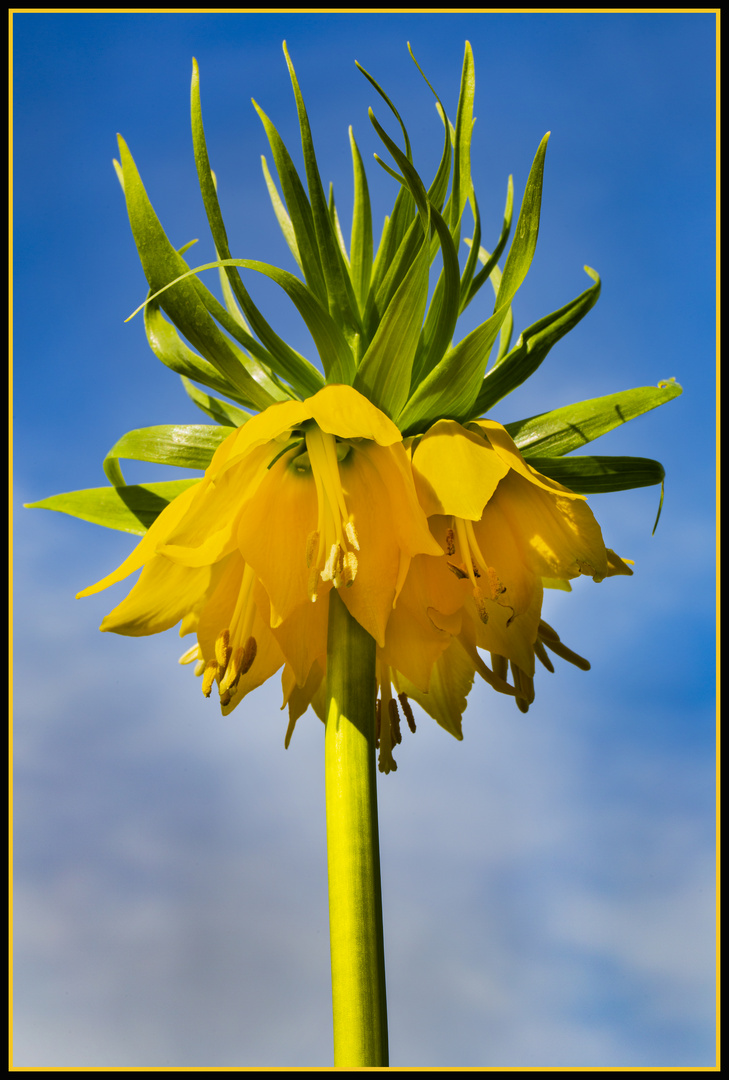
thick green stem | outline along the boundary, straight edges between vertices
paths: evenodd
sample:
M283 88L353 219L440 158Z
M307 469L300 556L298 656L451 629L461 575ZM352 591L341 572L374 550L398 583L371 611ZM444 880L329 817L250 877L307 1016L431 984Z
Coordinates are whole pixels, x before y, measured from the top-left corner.
M334 1042L334 1067L388 1066L388 1050L375 762L375 703L376 697L375 642L349 613L335 588L330 593L327 670L327 701L325 745L327 837Z

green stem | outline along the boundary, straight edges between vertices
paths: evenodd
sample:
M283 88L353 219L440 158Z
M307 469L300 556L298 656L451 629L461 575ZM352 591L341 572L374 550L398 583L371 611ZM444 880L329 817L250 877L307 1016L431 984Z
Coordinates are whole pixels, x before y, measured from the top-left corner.
M375 762L376 644L349 612L335 589L330 590L327 668L327 699L325 751L327 836L334 1046L334 1067L388 1066L388 1050Z

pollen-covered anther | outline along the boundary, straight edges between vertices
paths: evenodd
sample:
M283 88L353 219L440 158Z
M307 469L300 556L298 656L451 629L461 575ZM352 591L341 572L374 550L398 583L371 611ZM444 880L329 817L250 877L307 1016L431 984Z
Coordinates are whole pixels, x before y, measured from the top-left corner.
M409 727L412 733L416 733L416 725L410 702L407 696L403 691L397 696Z
M487 569L489 584L493 598L496 599L506 591L506 586L501 581L493 567L488 566Z
M445 550L447 555L451 556L455 554L455 536L453 528L448 528L446 532L445 542L446 544Z
M206 662L203 676L202 687L203 694L206 698L210 696L213 684L218 674L218 664L216 660L212 659Z
M346 536L351 546L358 551L360 550L360 546L353 519L351 517L344 525Z
M218 636L215 643L215 657L220 669L221 676L224 675L232 653L230 645L230 634L229 629L225 628Z

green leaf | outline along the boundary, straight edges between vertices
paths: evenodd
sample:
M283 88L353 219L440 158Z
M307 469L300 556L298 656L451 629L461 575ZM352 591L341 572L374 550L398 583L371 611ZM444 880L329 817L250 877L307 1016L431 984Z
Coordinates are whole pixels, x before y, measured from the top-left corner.
M473 57L470 43L466 41L455 128L453 180L452 184L450 225L454 235L459 225L464 208L471 192L470 148L473 125L473 107L475 88L475 79Z
M250 414L239 409L228 402L212 397L198 389L191 381L182 375L183 386L190 398L197 406L217 423L226 427L238 428L250 419Z
M541 142L531 168L513 241L502 277L494 314L449 351L418 386L397 421L403 434L415 434L441 418L464 420L480 413L473 412L491 348L506 316L514 296L525 277L534 254L539 224L543 168L549 132Z
M521 333L514 348L486 374L474 408L474 415L484 415L500 400L520 385L534 373L546 357L553 345L574 328L596 303L600 293L600 279L598 274L589 267L584 267L586 272L596 283L565 306L539 320Z
M245 401L250 401L257 409L264 409L275 400L241 363L236 351L218 328L207 309L202 285L194 279L179 282L177 286L167 291L162 305L172 321L189 341ZM156 293L173 280L184 276L190 267L169 241L150 203L133 159L123 139L119 137L124 183L124 190L131 227L144 272L152 293ZM227 316L224 308L218 303L220 310ZM260 367L261 376L266 374Z
M284 41L283 47L295 97L301 135L304 161L315 232L328 296L329 312L349 339L362 332L358 308L348 271L343 261L331 223L327 202L319 172L307 113L293 66Z
M355 295L359 303L360 311L364 312L372 278L373 258L373 243L371 209L367 179L362 159L350 125L349 134L353 162L354 182L354 200L350 246L351 274Z
M192 485L201 482L199 477L178 480L120 487L107 487L80 490L56 495L34 503L24 504L27 508L42 508L61 512L106 527L142 536L166 506L175 498Z
M322 304L327 304L327 290L317 242L312 211L307 195L286 147L273 123L254 100L253 105L263 124L270 145L294 235L298 257L306 282Z
M251 325L270 355L269 359L275 371L286 379L298 394L305 396L319 389L321 384L314 369L272 329L250 297L235 268L239 264L231 258L228 242L208 155L202 120L199 91L199 75L197 64L193 60L193 73L191 91L191 111L193 142L199 183L209 225L220 261L217 265L229 267L226 271L232 289ZM235 319L230 332L241 341L242 329ZM249 335L244 335L244 343L255 352L255 342L245 340ZM225 317L214 312L221 323L226 326Z
M567 454L626 422L682 394L682 387L673 380L667 380L654 387L640 387L576 403L519 421L504 425L526 459L531 461L533 456L561 456Z
M498 296L495 305L495 310L512 301L527 273L535 252L539 229L544 163L549 135L549 131L541 141L529 174L513 241L507 257Z
M120 458L146 461L185 468L206 469L218 447L236 428L230 427L203 425L161 425L129 431L109 451L103 463L104 472L111 483L117 486L124 486L125 482L118 464Z
M495 248L482 269L471 281L464 299L462 300L461 311L465 309L485 282L489 279L507 243L511 228L513 212L513 177L509 176L507 186L507 195L501 232ZM477 246L480 242L474 235L474 242ZM476 209L473 214L476 218Z
M302 261L293 225L269 171L265 156L261 155L261 161L264 178L275 215L285 239L298 266L303 271Z
M428 251L423 245L420 254L413 263L386 310L373 339L361 362L353 385L391 418L397 415L407 399L410 385L412 366L421 331L428 290Z
M592 494L624 490L662 483L665 478L665 471L659 462L648 458L617 456L594 456L579 455L567 457L529 456L529 464L539 472L580 494Z

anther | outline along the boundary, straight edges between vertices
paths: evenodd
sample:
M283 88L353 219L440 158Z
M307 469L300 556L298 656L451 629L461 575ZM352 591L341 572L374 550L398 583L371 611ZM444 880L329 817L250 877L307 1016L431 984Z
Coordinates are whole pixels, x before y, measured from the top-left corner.
M202 691L205 697L210 697L212 686L218 674L218 666L217 661L212 659L206 662L202 684Z
M400 718L396 699L390 698L388 704L391 732L392 733L391 740L393 745L401 744L402 738L400 727Z
M202 675L206 667L206 662L202 658L197 661L194 670L194 674L197 678Z
M247 640L244 647L239 675L245 675L250 669L255 659L257 652L257 643L254 637L250 636Z
M352 547L359 552L360 547L356 530L354 525L354 521L351 519L345 523L345 533Z
M218 636L215 643L215 657L220 669L221 675L224 674L231 656L232 650L229 643L230 639L230 634L229 629L225 628Z
M448 568L453 572L456 577L460 580L466 579L468 576L467 572L466 572L459 567L452 563L448 563Z
M455 536L453 528L448 528L446 532L446 554L450 556L455 555Z
M398 698L409 727L412 733L416 733L416 725L410 702L405 692L398 694Z

